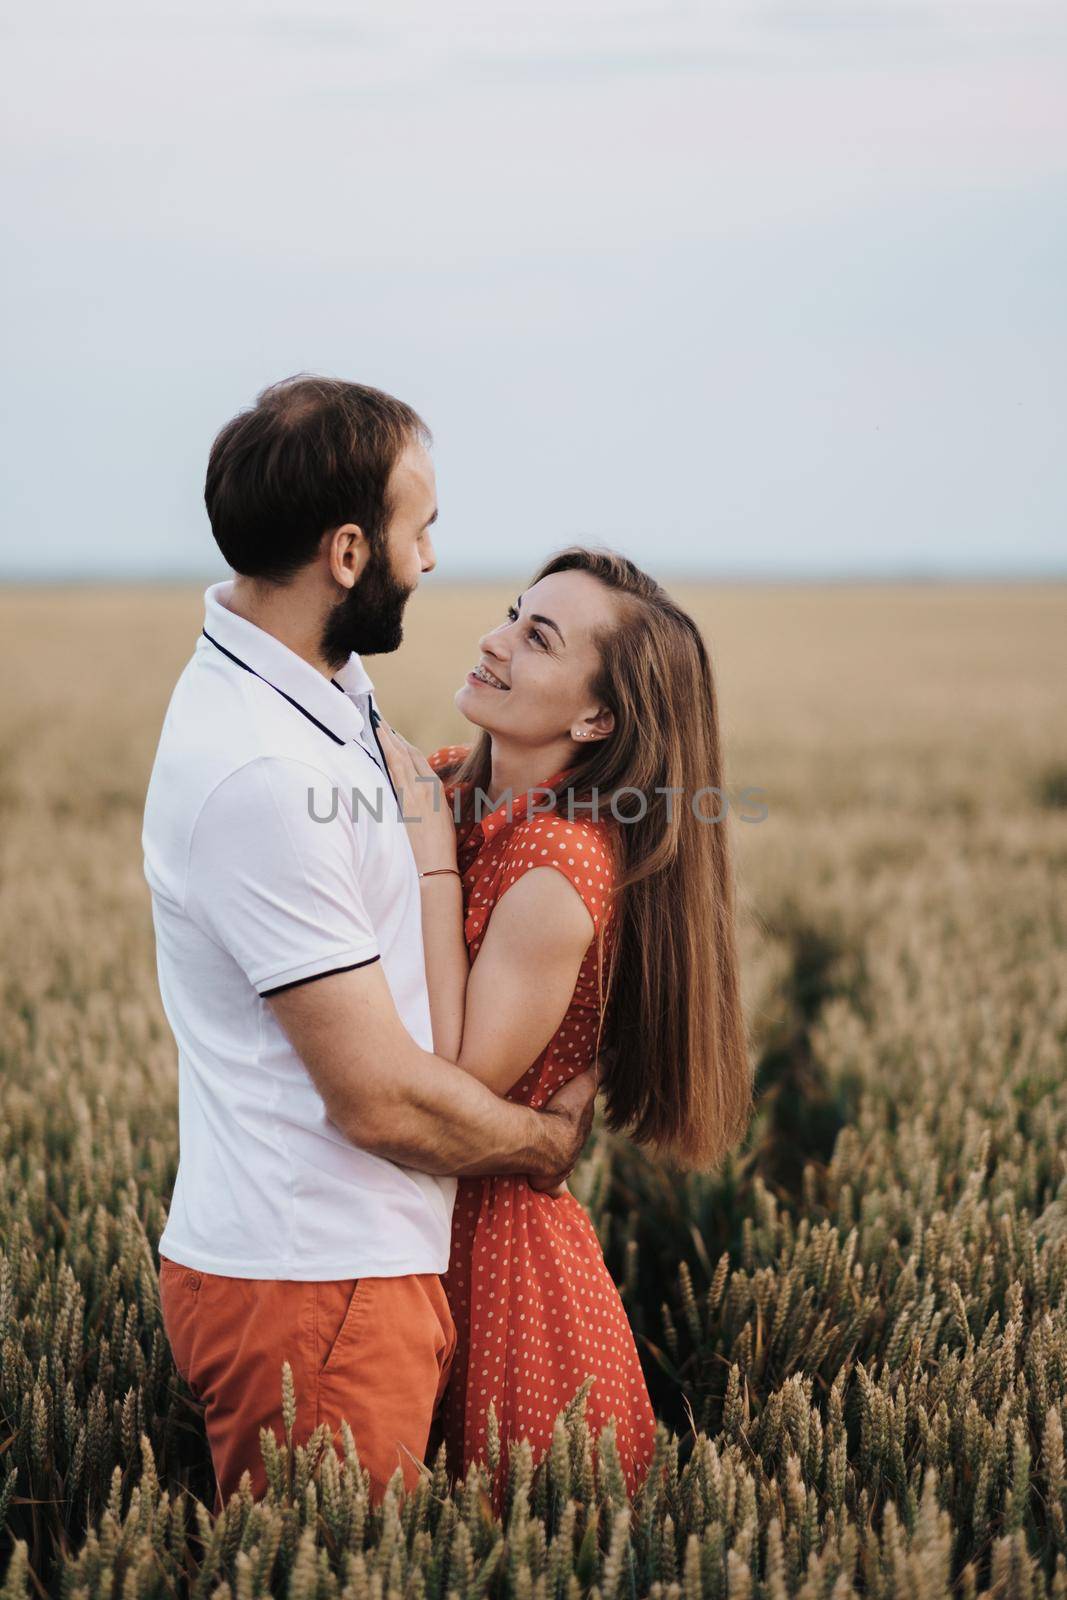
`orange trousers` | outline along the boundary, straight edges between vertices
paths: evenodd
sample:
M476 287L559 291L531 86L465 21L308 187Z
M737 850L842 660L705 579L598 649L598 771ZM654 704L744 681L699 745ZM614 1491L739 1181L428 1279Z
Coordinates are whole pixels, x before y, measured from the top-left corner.
M192 1270L162 1256L159 1279L163 1320L177 1369L204 1410L204 1420L217 1482L215 1513L220 1512L248 1468L256 1498L267 1490L258 1431L269 1426L282 1444L282 1362L288 1359L293 1373L297 1411L293 1443L304 1443L316 1426L328 1422L340 1452L342 1420L347 1419L377 1504L398 1465L409 1488L418 1480L435 1411L444 1392L456 1347L456 1329L439 1276L428 1274L311 1282L235 1278Z

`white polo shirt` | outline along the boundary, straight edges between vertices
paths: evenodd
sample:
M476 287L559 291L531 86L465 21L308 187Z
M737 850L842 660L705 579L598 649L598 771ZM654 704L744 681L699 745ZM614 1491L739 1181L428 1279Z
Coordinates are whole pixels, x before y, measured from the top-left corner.
M144 870L151 892L161 996L178 1048L180 1161L161 1254L194 1269L237 1277L306 1280L445 1271L456 1180L415 1172L357 1147L328 1119L322 1099L264 997L280 989L379 960L401 1018L417 1045L433 1051L417 872L377 740L359 708L373 706L372 683L356 653L331 681L274 637L226 609L231 581L207 589L204 632L175 687L165 719L147 795L143 830Z

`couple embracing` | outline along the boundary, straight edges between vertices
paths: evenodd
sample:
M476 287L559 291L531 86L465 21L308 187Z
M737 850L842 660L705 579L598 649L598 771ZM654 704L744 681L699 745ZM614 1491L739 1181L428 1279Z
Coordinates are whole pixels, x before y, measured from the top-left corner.
M204 495L214 535L234 578L206 590L204 629L170 699L148 791L143 837L163 1004L178 1045L180 1162L160 1251L161 1311L178 1370L203 1408L221 1508L245 1473L264 1492L260 1428L281 1429L281 1364L293 1369L298 1437L348 1421L376 1499L398 1467L410 1487L443 1438L452 1475L485 1458L491 1404L504 1449L525 1436L539 1461L558 1413L591 1377L586 1414L595 1436L611 1418L631 1493L650 1464L655 1423L632 1333L588 1215L567 1186L602 1090L607 1124L681 1166L708 1167L741 1138L750 1112L750 1078L738 983L728 833L698 796L723 786L713 673L698 627L652 578L615 553L573 547L552 558L472 648L472 668L454 699L476 736L425 757L383 721L363 659L401 646L404 603L436 561L430 530L438 512L428 430L410 406L368 386L305 376L274 385L220 431L211 452Z

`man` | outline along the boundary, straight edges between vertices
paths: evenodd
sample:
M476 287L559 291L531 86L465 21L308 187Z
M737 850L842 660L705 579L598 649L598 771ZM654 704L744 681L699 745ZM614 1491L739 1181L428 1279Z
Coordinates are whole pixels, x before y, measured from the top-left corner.
M211 452L204 496L214 536L236 578L207 589L205 627L170 699L147 796L143 838L163 1003L178 1045L180 1162L168 1223L160 1242L162 1315L179 1370L203 1404L221 1508L247 1468L256 1494L265 1491L259 1429L281 1430L281 1363L293 1367L299 1439L326 1421L337 1443L347 1418L378 1498L398 1465L408 1486L416 1480L455 1347L455 1329L438 1275L447 1269L455 1175L525 1172L539 1188L557 1185L575 1163L592 1119L593 1073L571 1081L541 1114L503 1100L433 1050L423 959L420 897L455 879L418 874L377 736L372 684L359 656L398 648L406 599L435 561L429 530L438 513L427 429L411 408L374 388L305 376L272 386L219 433Z

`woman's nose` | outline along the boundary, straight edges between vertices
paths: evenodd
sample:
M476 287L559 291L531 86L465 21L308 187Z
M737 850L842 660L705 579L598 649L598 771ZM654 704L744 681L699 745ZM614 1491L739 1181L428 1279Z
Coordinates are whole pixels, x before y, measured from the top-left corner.
M502 660L506 653L502 647L499 637L499 629L494 629L483 635L478 642L479 648L483 653L494 656Z

